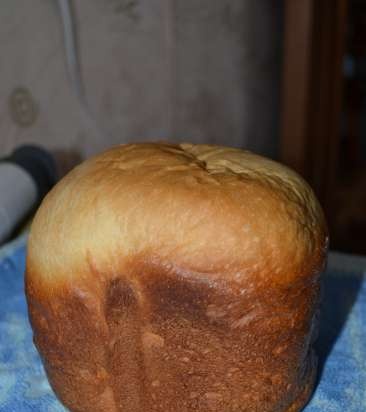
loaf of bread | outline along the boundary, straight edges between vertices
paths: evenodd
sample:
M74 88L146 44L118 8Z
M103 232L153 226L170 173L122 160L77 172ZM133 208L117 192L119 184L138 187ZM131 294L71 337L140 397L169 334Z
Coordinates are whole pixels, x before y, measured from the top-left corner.
M327 247L326 227L322 212L310 188L298 175L280 164L238 149L206 145L155 143L141 143L115 147L81 164L60 181L44 200L33 222L29 239L26 273L26 292L35 344L41 356L51 385L61 402L72 412L296 412L301 410L311 394L316 373L316 359L312 347L316 331L319 296L319 278L324 264Z

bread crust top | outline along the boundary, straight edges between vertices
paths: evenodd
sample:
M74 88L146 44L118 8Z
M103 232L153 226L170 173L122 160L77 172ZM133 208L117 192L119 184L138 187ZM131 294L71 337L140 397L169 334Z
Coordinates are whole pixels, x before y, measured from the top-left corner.
M218 273L226 279L233 278L236 282L247 281L250 274L283 284L318 270L323 261L327 243L326 228L322 211L309 186L295 173L283 165L239 149L208 145L153 143L140 143L117 146L84 162L60 181L44 200L33 221L29 240L27 265L40 281L55 285L59 282L75 280L87 260L108 277L121 270L132 256L143 256L149 260L160 260L193 272Z

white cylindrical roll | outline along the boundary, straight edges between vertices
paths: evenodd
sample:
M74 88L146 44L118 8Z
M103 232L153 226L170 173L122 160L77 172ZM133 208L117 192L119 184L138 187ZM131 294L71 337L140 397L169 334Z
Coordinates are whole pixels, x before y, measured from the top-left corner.
M9 237L9 236L21 219L23 219L35 204L37 200L37 187L35 182L25 169L13 163L8 162L0 163L0 244Z

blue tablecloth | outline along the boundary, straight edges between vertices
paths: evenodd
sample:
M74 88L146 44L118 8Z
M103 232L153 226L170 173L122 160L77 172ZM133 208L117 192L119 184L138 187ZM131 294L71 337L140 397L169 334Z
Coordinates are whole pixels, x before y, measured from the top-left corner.
M310 403L306 408L305 412L366 412L366 259L332 253L330 257L327 271L324 277L324 293L321 331L317 346L320 362L318 386ZM26 237L23 236L0 250L0 411L13 412L60 412L65 410L55 398L45 376L40 360L32 342L32 333L28 322L26 304L24 296L23 281Z

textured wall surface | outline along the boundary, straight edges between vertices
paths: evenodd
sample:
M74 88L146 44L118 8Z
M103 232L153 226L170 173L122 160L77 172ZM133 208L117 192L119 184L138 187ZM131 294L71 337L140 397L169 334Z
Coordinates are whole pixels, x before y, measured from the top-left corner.
M21 142L38 142L56 150L69 149L87 156L113 144L135 140L164 139L218 143L248 148L271 156L275 156L278 119L282 24L280 2L273 0L98 0L72 2L76 23L83 81L92 116L86 114L71 88L67 73L61 20L56 1L42 0L3 0L0 12L0 44L2 52L0 63L0 155Z

